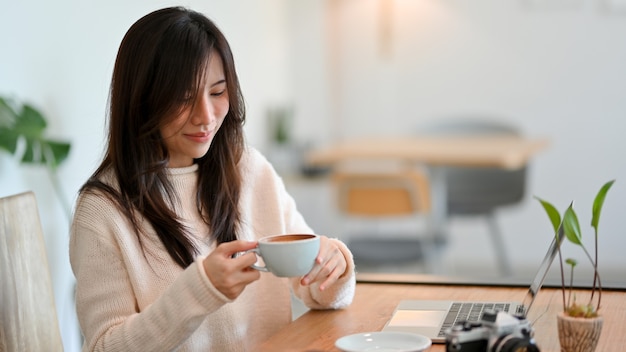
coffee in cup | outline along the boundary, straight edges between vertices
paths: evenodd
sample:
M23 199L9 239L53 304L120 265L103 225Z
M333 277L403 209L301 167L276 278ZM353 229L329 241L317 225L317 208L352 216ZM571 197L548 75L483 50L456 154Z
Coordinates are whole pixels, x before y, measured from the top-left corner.
M298 277L307 274L313 267L320 248L320 236L313 234L285 234L270 236L259 239L258 243L258 247L251 250L261 257L265 266L257 264L251 265L254 269L267 272L270 272L279 277Z

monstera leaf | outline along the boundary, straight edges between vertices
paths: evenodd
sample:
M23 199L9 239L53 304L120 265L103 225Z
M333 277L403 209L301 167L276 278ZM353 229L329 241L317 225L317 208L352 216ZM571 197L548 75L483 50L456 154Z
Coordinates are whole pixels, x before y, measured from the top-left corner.
M52 140L45 138L44 133L47 125L44 117L37 109L27 103L17 108L13 107L7 99L0 97L0 148L19 158L22 163L40 164L44 164L52 169L56 169L68 156L70 149L70 144L65 142Z

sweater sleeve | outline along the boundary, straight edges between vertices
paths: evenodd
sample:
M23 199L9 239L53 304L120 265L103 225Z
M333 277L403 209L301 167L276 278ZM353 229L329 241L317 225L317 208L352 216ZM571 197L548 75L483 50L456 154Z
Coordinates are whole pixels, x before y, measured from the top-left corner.
M336 309L343 308L351 304L354 296L356 283L355 267L352 254L345 244L336 238L331 238L337 245L346 260L347 266L346 270L336 283L322 291L318 288L321 283L315 283L308 286L304 286L300 284L300 278L291 278L290 283L294 294L308 307L312 309ZM278 200L280 204L278 208L282 210L282 222L285 227L285 233L314 233L298 210L295 200L287 191L283 181L280 177L269 164L266 160L266 171L261 174L270 174L274 186L272 187L278 194Z
M150 243L139 244L127 221L114 206L94 194L79 198L71 231L70 250L71 265L77 280L76 300L78 317L85 340L84 351L172 351L192 334L209 314L230 301L215 289L202 271L202 265L197 261L185 269L161 263L162 267L145 268L160 273L176 275L176 279L170 284L163 283L162 292L155 292L151 304L139 302L135 292L141 289L142 282L135 282L131 278L144 264L147 255L140 250L142 246ZM140 274L136 277L145 277Z

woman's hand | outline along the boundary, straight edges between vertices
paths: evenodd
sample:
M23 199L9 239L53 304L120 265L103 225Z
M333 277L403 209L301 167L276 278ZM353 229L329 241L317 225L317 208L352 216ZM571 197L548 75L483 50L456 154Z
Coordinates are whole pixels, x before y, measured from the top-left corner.
M255 248L258 242L252 242L240 240L236 240L231 242L223 243L217 246L215 250L204 259L203 265L209 279L216 288L223 294L230 299L234 299L238 297L247 285L260 278L260 272L249 267L257 261L256 254L252 252L237 256L235 254Z
M322 291L337 281L344 273L348 265L343 254L335 242L324 236L320 236L320 249L315 261L315 264L309 273L304 276L301 280L301 285L309 285L316 282L321 282L319 287Z

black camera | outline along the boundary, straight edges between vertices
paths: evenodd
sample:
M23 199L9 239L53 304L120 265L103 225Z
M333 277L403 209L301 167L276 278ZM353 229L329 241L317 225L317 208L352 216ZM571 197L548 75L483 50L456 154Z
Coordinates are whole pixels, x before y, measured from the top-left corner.
M446 331L446 351L451 352L483 351L494 352L538 352L540 351L534 341L534 331L526 318L520 315L511 315L507 313L489 310L484 312L479 321L475 322L468 322L466 321L458 322Z

